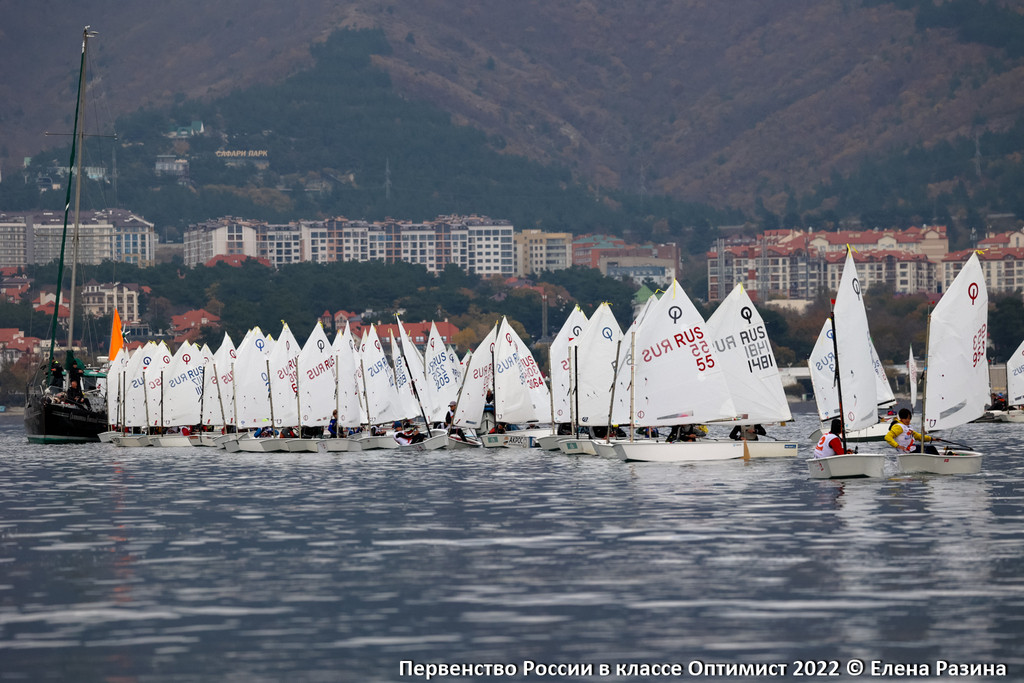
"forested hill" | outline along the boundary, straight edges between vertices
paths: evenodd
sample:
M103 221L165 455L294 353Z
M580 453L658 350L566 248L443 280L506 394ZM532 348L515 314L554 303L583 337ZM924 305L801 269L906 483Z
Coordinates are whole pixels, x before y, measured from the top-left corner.
M521 155L557 170L562 187L578 184L596 200L615 209L635 198L655 234L672 231L671 220L659 227L657 197L740 209L765 224L823 223L851 217L873 222L982 222L987 211L1024 212L1020 192L1024 91L1023 22L1018 2L954 0L936 5L930 0L795 0L781 4L753 0L622 3L605 0L530 3L430 1L412 3L312 0L288 4L249 0L129 4L105 0L71 5L45 1L4 5L0 58L18 69L5 69L0 84L0 124L5 132L0 158L5 183L18 175L21 159L47 146L42 130L62 130L69 126L78 41L83 24L96 28L95 73L103 74L97 111L121 115L143 107L212 101L253 85L277 85L315 64L309 48L341 28L378 29L389 47L372 58L398 96L480 130L485 146L504 156ZM387 158L387 143L368 141L376 159ZM468 202L452 191L450 204ZM384 187L384 168L372 183Z

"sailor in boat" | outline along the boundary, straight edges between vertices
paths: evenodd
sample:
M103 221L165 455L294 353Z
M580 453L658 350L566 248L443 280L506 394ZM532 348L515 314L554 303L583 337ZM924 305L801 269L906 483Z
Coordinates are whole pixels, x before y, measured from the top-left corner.
M705 425L695 424L686 424L673 426L667 439L668 442L683 441L695 441L708 435L708 429Z
M62 388L63 384L64 372L63 367L57 359L53 359L50 368L50 387Z
M394 433L395 440L401 445L405 445L419 443L427 438L419 432L418 427L414 425L410 425L403 430L399 430Z
M90 409L90 404L81 389L77 379L72 379L67 390L64 394L64 399L69 403L82 407L86 409Z
M820 458L829 457L846 453L841 440L840 435L842 431L842 421L836 417L831 423L830 431L822 435L814 449L814 458Z
M447 431L449 435L465 441L466 437L464 431L460 428L454 427L454 416L457 406L457 402L453 400L450 403L444 419L444 427Z
M925 442L934 440L931 436L916 432L910 426L912 414L908 408L901 408L898 413L897 419L893 422L885 436L885 441L893 447L901 451L911 453L924 453L937 455L938 451L933 445L925 446Z
M766 431L761 424L752 424L750 425L738 425L734 427L730 433L730 439L737 440L757 441L759 435L767 435Z

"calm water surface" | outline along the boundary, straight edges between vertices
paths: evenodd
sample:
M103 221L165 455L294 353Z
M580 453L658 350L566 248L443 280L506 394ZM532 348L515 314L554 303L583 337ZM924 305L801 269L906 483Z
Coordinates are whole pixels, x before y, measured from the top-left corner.
M121 449L107 445L55 447L27 445L18 417L0 420L0 681L379 681L424 680L400 675L400 661L487 663L598 663L780 662L859 659L906 663L952 662L1006 664L1009 680L1024 680L1024 425L968 425L951 436L988 452L979 476L898 475L882 480L814 481L805 474L813 417L805 414L771 434L802 441L801 458L682 465L631 464L518 449L417 454L247 454L204 449ZM642 680L615 675L588 680Z

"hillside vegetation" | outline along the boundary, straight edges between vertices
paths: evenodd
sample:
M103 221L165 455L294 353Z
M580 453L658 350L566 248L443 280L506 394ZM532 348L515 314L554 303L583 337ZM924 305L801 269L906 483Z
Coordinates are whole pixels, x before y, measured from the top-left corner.
M8 13L0 57L19 56L26 69L5 72L0 121L12 133L0 153L7 180L13 161L42 147L39 128L67 117L76 21L100 29L95 70L103 74L103 107L118 114L134 111L141 103L152 114L191 102L223 109L228 118L208 122L219 131L246 127L233 113L256 115L262 109L230 109L232 92L269 110L362 109L359 133L336 139L322 115L295 118L289 131L271 130L301 160L311 144L321 147L331 162L294 166L281 148L269 169L279 176L257 183L227 176L217 202L211 186L202 206L213 213L241 197L270 211L324 209L298 200L290 177L346 170L348 153L362 155L348 205L370 217L380 210L389 169L392 207L409 215L484 210L529 224L526 206L546 228L561 223L671 236L685 223L743 220L826 227L851 218L869 225L949 221L955 245L990 212L1022 213L1020 115L1024 104L1021 9L1015 2L960 0L935 5L931 0L801 0L780 4L756 0L619 3L608 0L514 4L485 0L468 5L450 0L390 5L359 0L340 6L327 0L310 0L287 10L267 2L201 3L191 0L142 9L106 0L52 14L42 2ZM313 43L328 45L337 28L374 29L384 47L373 48L372 69L340 78L367 90L332 91ZM385 91L409 105L400 117L379 115ZM445 129L453 123L480 131L453 147ZM169 187L160 215L192 208ZM411 110L435 120L426 127L407 127ZM509 177L536 176L535 186L508 186ZM55 49L53 36L67 33L69 49ZM205 170L199 157L196 182L203 183Z

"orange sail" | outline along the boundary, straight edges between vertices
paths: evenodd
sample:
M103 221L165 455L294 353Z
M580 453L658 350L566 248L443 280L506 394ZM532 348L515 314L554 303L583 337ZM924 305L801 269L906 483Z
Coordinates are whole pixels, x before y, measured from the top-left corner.
M109 360L113 361L117 354L123 347L123 339L121 321L118 310L114 308L109 352L108 356Z

